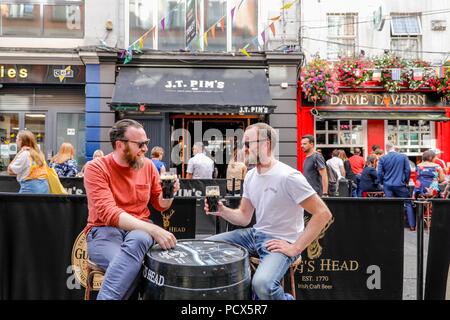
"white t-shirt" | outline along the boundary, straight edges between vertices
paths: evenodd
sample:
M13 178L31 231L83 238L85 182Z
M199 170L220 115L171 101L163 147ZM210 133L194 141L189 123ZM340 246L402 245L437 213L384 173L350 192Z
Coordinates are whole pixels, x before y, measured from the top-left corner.
M244 190L243 197L247 198L255 209L256 219L255 229L271 235L276 239L280 239L285 240L291 243L295 242L304 228L304 219L303 221L304 209L298 205L303 201L316 193L312 188L302 173L281 162L278 161L267 173L259 174L256 168L249 171L244 180Z
M338 180L342 178L343 178L341 171L341 168L344 169L344 165L343 160L337 157L333 157L325 162L331 166L333 170L337 173L338 177Z
M194 157L190 158L188 162L187 173L191 173L193 179L212 179L213 174L214 170L214 164L213 160L208 157L203 153L197 153Z
M25 150L21 152L20 152L15 159L9 166L12 171L16 174L17 181L21 181L25 179L30 173L31 164L30 159L30 155L29 151Z

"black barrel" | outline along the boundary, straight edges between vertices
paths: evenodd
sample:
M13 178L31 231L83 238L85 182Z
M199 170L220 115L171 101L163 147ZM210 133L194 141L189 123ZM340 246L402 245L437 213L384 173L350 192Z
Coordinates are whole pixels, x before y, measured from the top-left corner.
M143 276L141 296L145 300L178 300L182 299L195 300L202 300L206 299L213 300L243 300L251 298L251 276L248 251L240 246L217 241L199 240L179 240L175 248L170 250L163 250L157 245L150 249L144 260Z

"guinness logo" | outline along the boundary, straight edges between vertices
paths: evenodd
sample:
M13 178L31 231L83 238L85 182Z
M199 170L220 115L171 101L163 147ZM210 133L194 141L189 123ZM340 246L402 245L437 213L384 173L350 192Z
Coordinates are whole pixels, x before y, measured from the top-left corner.
M74 72L71 68L71 66L69 66L64 69L55 69L53 73L54 73L54 77L59 79L60 82L63 82L65 78L73 78L74 76Z
M334 221L334 217L332 217L332 218L326 225L320 233L318 237L308 246L307 251L308 258L311 260L316 259L320 257L322 253L322 247L318 241L324 237L327 230L331 225ZM305 226L306 226L310 219L310 217L305 217Z
M167 230L169 228L170 224L170 219L175 212L172 208L170 211L167 211L161 212L161 215L163 219L163 228Z
M87 271L87 260L88 262L87 245L86 237L83 231L78 236L74 243L72 251L71 260L73 270L76 278L81 285L86 289ZM99 275L95 275L93 285L94 290L99 290L103 279L103 277Z

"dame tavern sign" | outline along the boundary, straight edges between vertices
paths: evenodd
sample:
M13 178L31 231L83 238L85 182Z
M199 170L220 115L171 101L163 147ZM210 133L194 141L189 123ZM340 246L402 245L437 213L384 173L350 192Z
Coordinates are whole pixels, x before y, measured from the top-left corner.
M427 94L407 93L386 93L382 94L364 93L347 93L349 94L332 95L329 100L329 105L334 106L387 106L385 107L394 106L425 106L430 104L430 101L427 101Z

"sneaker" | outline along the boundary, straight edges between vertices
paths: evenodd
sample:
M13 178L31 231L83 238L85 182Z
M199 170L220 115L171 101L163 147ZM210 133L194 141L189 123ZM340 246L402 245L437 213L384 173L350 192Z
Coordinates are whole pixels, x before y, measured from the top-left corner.
M291 294L287 293L285 293L285 300L295 300L293 296Z

